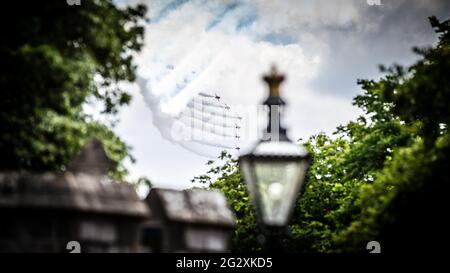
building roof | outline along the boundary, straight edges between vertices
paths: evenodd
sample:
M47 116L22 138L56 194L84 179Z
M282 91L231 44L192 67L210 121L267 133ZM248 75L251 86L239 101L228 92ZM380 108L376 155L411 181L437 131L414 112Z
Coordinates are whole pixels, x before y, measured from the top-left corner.
M68 170L73 173L84 173L94 175L105 175L109 171L113 164L113 163L107 155L104 148L102 143L98 139L93 138L84 146L78 154L72 161L69 165Z
M106 177L110 162L100 142L92 139L82 150L72 163L69 171L62 173L45 173L37 174L25 172L6 172L0 173L0 208L32 208L66 210L116 214L135 217L149 217L149 210L146 204L140 200L133 186L126 183L119 183Z
M213 190L186 190L182 191L167 189L154 188L150 192L146 200L149 205L154 217L171 221L190 223L230 226L231 227L235 225L235 216L228 205L224 195L221 192Z

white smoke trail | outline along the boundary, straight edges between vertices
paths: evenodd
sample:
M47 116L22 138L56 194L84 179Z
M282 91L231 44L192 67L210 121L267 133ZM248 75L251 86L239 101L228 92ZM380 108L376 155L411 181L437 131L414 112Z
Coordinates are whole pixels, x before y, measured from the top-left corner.
M236 149L236 135L225 131L226 128L230 129L236 127L223 120L227 118L233 121L239 116L232 116L221 113L214 112L217 116L211 114L211 112L205 112L210 117L203 115L185 115L185 110L168 112L161 110L161 100L151 92L149 92L149 80L138 76L137 82L148 106L152 110L153 116L153 124L156 126L163 137L168 140L179 145L184 148L199 155L210 158L215 158L224 149L232 150ZM201 113L201 111L195 107L195 103L188 104L185 108L191 111L195 109ZM219 121L213 119L218 117L223 119ZM211 103L205 102L209 105L215 105Z

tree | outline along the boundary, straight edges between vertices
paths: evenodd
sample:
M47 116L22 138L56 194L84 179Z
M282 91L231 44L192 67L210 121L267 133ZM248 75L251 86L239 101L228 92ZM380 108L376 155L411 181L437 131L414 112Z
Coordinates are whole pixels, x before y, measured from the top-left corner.
M365 252L366 243L375 239L381 242L383 251L397 251L406 249L435 248L445 236L445 203L449 180L448 176L450 137L448 130L450 81L447 75L450 70L449 21L440 22L432 16L429 21L440 35L440 42L435 48L414 49L422 57L418 62L406 69L396 64L390 68L380 67L386 76L379 80L358 80L365 93L356 96L353 103L364 111L364 115L343 126L339 126L333 136L321 134L312 137L305 143L313 159L307 174L305 186L298 201L290 224L288 238L279 238L288 252ZM249 208L247 192L237 190L243 184L235 159L229 158L226 162L211 169L215 177L206 176L209 185L222 190L228 198L238 218L235 236L235 250L259 250L258 240L243 240L256 237L257 233L252 212L241 211L241 207Z
M239 170L238 161L225 151L223 151L218 158L219 162L209 161L207 163L211 168L206 174L195 177L191 181L200 185L206 188L217 189L223 192L231 208L236 215L237 223L232 242L232 250L236 252L246 252L257 251L261 249L257 239L260 230L256 224L254 210L250 202L246 186L242 178Z
M337 242L346 250L352 251L369 239L375 239L385 244L385 249L392 252L409 250L414 251L438 251L448 244L446 222L446 203L449 181L448 173L450 145L450 136L448 129L450 114L448 103L450 99L450 81L447 74L450 69L450 21L439 22L435 17L430 17L431 24L440 35L438 45L433 48L414 49L422 58L407 69L397 65L386 69L388 76L378 84L373 86L380 94L383 101L392 105L392 112L405 122L404 129L411 132L412 136L409 142L395 150L391 160L386 163L378 178L372 185L363 187L360 199L361 212L358 218L345 230L337 236Z
M117 85L121 81L133 81L135 77L135 67L132 62L132 54L141 49L144 30L140 23L147 9L141 5L134 8L119 9L112 1L84 1L81 6L70 6L64 1L14 1L6 8L2 9L2 13L14 14L15 17L1 15L1 24L4 29L0 38L0 57L2 64L0 71L0 126L0 170L28 169L33 171L64 170L74 155L87 140L93 136L99 138L105 146L108 154L116 164L113 173L117 178L121 178L126 174L126 170L121 163L125 157L130 157L130 148L105 125L95 121L83 111L83 106L89 101L96 99L104 104L103 113L112 115L117 113L119 107L130 102L131 96Z

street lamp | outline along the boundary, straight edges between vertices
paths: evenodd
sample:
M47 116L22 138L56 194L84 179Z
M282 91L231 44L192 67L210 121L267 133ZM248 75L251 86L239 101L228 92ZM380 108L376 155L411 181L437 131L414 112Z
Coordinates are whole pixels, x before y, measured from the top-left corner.
M269 85L269 95L263 104L269 106L269 120L267 130L267 137L263 138L250 152L240 156L239 161L249 192L254 204L259 220L264 224L266 228L272 229L281 228L286 226L298 195L303 185L306 172L309 165L309 156L305 148L291 142L286 135L286 129L281 126L280 121L280 109L285 103L279 95L279 85L284 80L284 76L279 74L274 66L272 68L271 73L263 77L264 81Z

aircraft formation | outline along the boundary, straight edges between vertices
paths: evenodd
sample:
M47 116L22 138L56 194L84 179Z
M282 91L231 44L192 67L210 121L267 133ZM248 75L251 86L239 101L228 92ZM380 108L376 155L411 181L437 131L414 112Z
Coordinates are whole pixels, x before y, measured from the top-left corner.
M183 115L187 118L187 122L186 126L223 138L229 141L234 140L234 147L221 143L213 143L200 140L196 140L196 142L206 145L228 149L240 150L239 144L240 136L239 132L241 128L240 123L243 117L232 111L231 106L224 102L221 97L217 93L211 94L203 92L199 92L198 95L188 102L186 109L187 111L183 111Z

